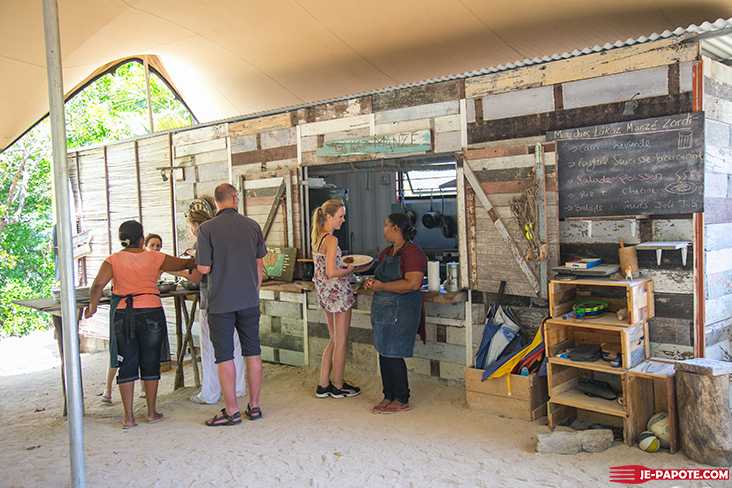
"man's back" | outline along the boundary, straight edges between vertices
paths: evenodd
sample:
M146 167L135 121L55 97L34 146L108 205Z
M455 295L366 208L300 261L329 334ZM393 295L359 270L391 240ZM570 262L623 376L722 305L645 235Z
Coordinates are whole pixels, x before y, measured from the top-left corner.
M240 214L231 208L224 208L212 219L200 225L197 234L197 264L211 267L209 275L209 298L208 309L210 313L224 313L259 306L258 286L260 277L256 260L266 256L266 249L261 228L256 221Z

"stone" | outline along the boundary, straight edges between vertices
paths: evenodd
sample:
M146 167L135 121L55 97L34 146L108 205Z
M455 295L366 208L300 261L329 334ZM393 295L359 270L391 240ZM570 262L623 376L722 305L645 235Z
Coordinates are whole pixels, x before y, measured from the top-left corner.
M576 433L562 432L555 432L548 434L541 434L537 435L537 445L536 449L537 453L548 454L575 454L581 452L581 439Z
M537 436L537 453L552 454L575 454L582 451L591 452L601 452L612 446L613 442L613 432L609 429L589 429L584 431L568 432L556 431L549 434L541 434Z
M590 429L578 432L581 439L582 450L586 452L601 452L611 447L614 439L613 431L609 429Z

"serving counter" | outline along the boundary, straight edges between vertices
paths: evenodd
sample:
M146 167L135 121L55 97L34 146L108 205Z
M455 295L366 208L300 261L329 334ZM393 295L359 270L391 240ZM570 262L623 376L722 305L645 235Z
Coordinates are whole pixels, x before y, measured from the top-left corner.
M415 336L414 357L406 360L411 375L420 380L464 388L464 367L473 362L472 349L465 346L473 342L473 337L479 338L485 318L484 303L474 303L469 291L447 292L443 290L432 292L425 286L421 291L425 303L427 339L425 343ZM323 351L330 339L325 315L320 308L313 281L268 281L263 283L260 292L261 313L260 332L263 360L297 366L319 367ZM351 284L356 299L352 310L351 325L347 347L347 370L370 374L378 374L378 355L374 349L370 313L373 291L365 290L362 285Z

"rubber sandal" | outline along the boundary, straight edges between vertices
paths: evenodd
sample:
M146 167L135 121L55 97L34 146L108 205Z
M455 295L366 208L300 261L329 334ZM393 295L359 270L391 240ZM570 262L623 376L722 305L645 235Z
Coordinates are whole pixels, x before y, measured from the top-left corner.
M224 407L221 412L210 419L205 421L205 425L210 426L231 426L239 424L242 422L240 412L236 412L236 413L230 416L226 414L226 410Z
M390 404L391 402L387 400L381 400L383 401L379 403L373 407L371 411L375 414L379 414L383 412Z
M408 405L389 405L380 413L386 414L390 414L402 412L407 411L411 409Z
M121 422L123 431L124 430L128 430L133 428L137 426L138 426L138 423L136 421L134 424L130 425L125 425L123 421L122 424Z
M157 418L152 420L147 420L146 423L151 424L156 423L161 421L165 418L163 414L160 414L160 417Z
M107 396L102 394L101 397L101 402L104 404L108 405L112 405L112 400L111 396Z
M263 415L260 408L256 407L252 408L247 403L247 408L245 412L245 414L251 422L252 421L258 420L263 417Z

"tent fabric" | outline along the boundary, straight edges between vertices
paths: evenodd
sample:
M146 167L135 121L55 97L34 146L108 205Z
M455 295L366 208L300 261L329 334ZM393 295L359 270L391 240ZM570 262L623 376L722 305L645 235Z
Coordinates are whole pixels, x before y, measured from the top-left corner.
M58 0L64 85L65 94L73 93L101 68L127 58L149 56L202 123L211 122L451 76L577 50L621 42L721 18L732 18L732 3L727 0L658 0L651 2L620 0L611 3L565 0L560 7L542 0L527 0L518 3L493 0L450 0L426 3L419 0L352 2L273 0L266 2L227 0L204 2L197 0ZM0 151L48 113L44 37L41 2L22 0L3 0L0 5L0 102L4 112L0 120Z

